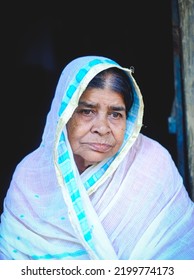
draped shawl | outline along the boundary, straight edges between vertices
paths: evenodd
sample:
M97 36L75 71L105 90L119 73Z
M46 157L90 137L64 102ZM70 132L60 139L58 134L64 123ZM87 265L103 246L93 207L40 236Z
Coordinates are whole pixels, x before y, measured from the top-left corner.
M156 141L145 136L141 132L143 113L143 102L140 90L133 76L131 69L121 67L118 63L106 57L94 56L78 57L68 64L61 73L47 118L40 146L34 151L29 154L17 165L4 201L4 209L1 216L0 233L0 258L11 260L79 259L86 260L114 260L123 259L128 260L175 259L194 259L194 204L190 198L183 184L182 179L168 151ZM116 67L125 71L129 77L134 95L134 103L127 117L127 124L123 143L116 155L90 167L80 175L78 171L67 136L66 125L77 105L80 97L90 80L99 72L110 67Z

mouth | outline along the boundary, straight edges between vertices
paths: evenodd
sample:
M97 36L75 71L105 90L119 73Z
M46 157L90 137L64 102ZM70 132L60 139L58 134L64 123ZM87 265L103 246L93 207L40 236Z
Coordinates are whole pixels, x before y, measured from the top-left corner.
M102 153L105 153L111 150L112 149L112 145L107 144L95 143L88 143L88 144L91 149L91 150Z

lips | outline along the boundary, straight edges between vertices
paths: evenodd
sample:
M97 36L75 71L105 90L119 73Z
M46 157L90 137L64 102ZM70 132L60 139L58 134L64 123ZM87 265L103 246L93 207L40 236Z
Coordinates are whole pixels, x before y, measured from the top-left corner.
M113 146L108 144L94 143L88 143L89 147L90 145L91 150L98 152L104 153L109 151L112 147Z

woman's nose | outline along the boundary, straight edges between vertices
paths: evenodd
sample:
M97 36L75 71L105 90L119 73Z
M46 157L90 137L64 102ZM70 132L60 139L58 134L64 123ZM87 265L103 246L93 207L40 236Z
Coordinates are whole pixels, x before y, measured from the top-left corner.
M100 135L105 135L109 133L110 133L111 129L110 130L109 122L106 116L100 116L96 117L93 123L91 130L92 133L98 133Z

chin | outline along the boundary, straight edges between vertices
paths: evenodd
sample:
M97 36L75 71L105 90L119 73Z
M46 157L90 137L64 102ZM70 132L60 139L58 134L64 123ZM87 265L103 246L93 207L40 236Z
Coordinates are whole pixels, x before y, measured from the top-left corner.
M100 153L95 153L97 152L93 153L91 153L93 154L89 156L91 157L85 157L84 160L86 162L90 164L88 165L91 165L96 164L101 162L107 158L108 158L114 154L110 153L112 154L105 154L107 155Z

